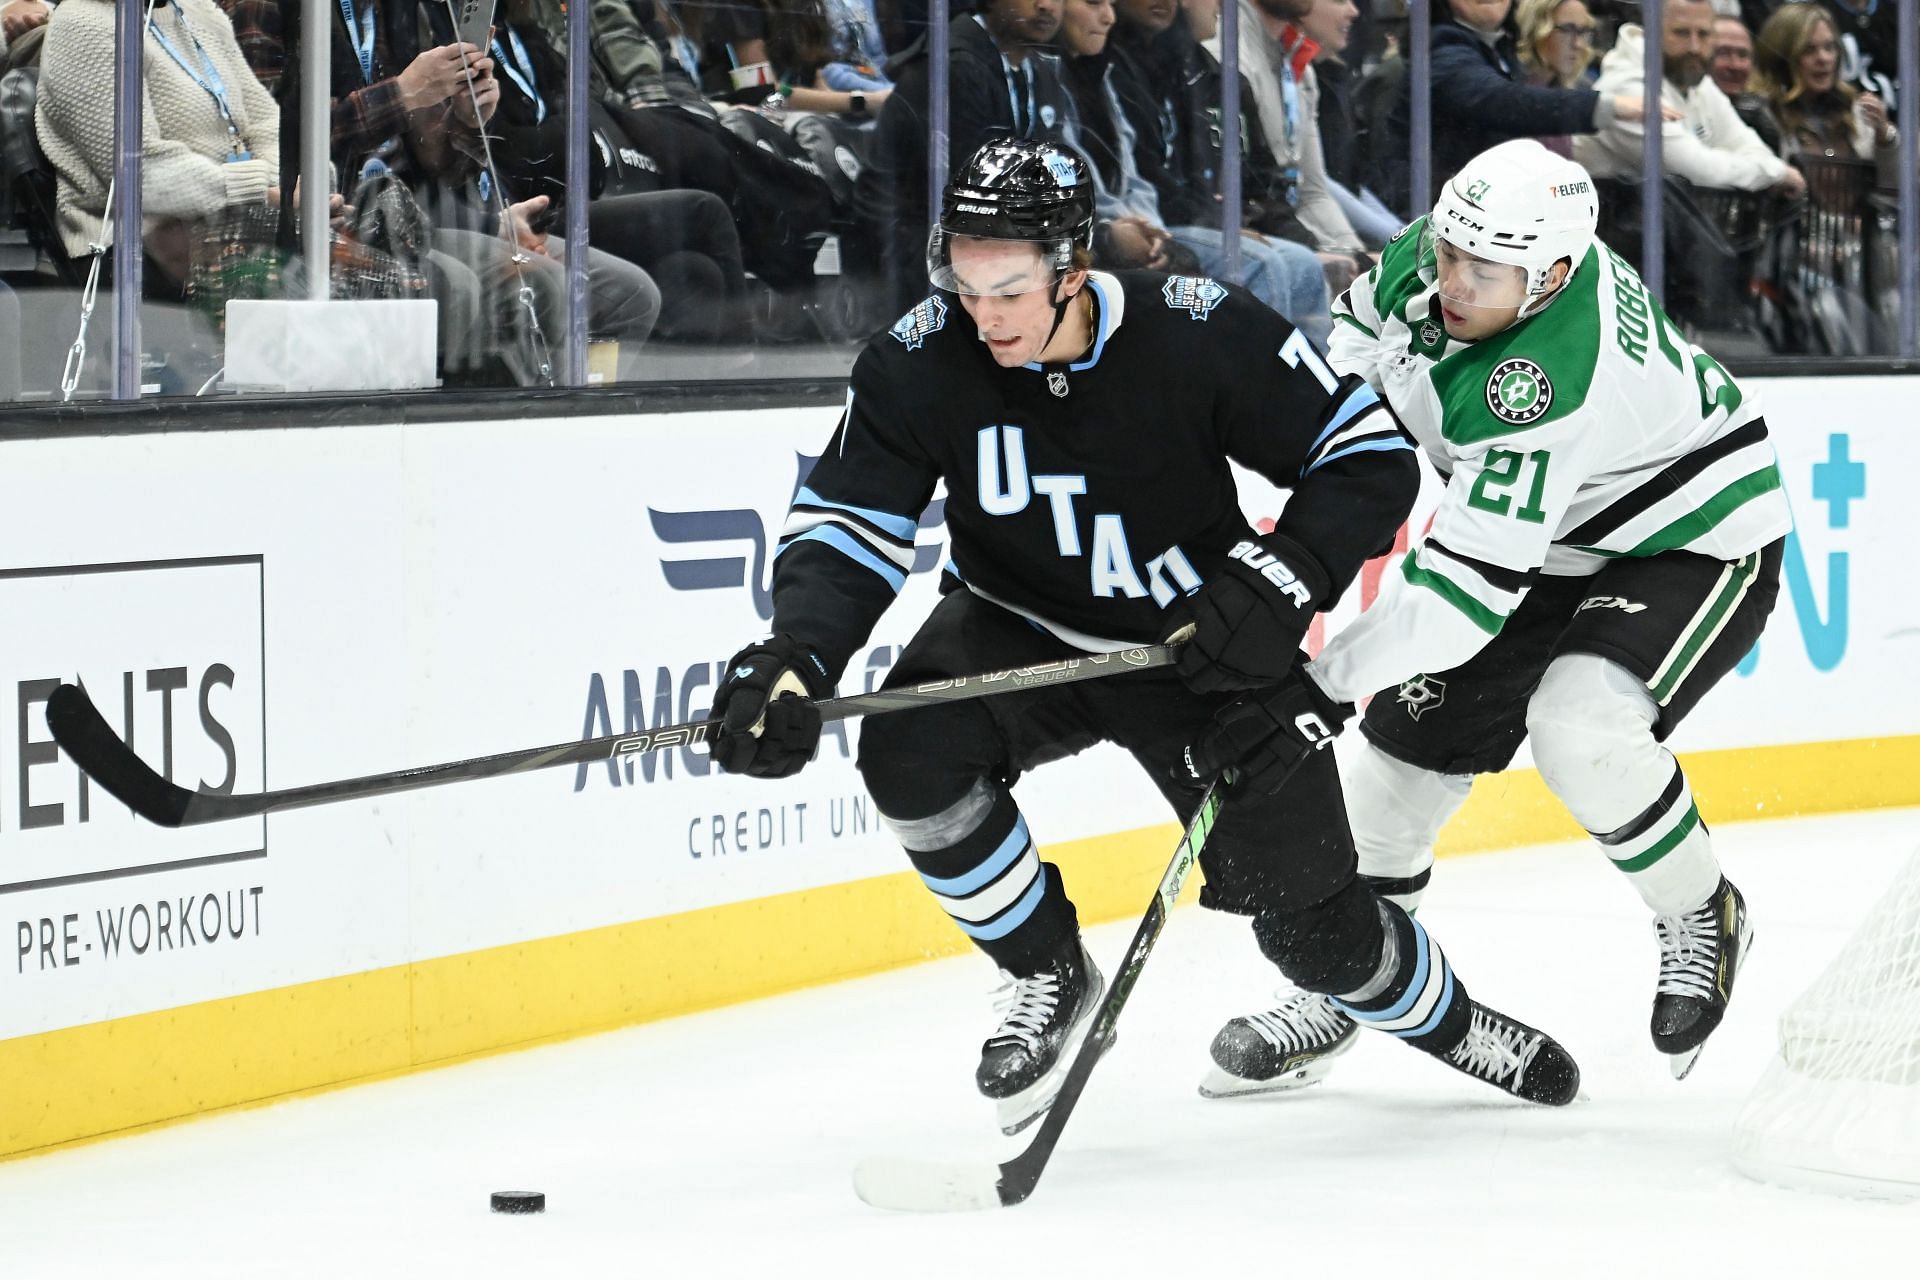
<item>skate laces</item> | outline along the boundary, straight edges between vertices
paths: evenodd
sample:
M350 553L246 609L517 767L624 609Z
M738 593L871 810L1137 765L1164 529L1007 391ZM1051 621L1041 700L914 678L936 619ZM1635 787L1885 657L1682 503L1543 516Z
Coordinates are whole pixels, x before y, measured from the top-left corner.
M1311 993L1298 993L1274 1009L1245 1015L1243 1020L1274 1048L1284 1054L1302 1051L1336 1041L1345 1035L1353 1023L1325 997Z
M1720 943L1719 916L1719 898L1717 894L1705 904L1685 915L1656 917L1654 922L1661 952L1660 970L1655 995L1674 995L1703 999L1711 998L1717 981Z
M1545 1036L1491 1016L1482 1008L1474 1006L1468 1034L1448 1055L1451 1061L1467 1072L1516 1092L1522 1086L1525 1073L1537 1054ZM1505 1084L1510 1075L1513 1083Z
M1060 1001L1062 981L1060 971L1049 970L1020 978L1003 970L1004 985L995 991L995 1010L1003 1014L1001 1024L987 1043L1018 1042L1032 1052L1038 1052L1042 1036Z

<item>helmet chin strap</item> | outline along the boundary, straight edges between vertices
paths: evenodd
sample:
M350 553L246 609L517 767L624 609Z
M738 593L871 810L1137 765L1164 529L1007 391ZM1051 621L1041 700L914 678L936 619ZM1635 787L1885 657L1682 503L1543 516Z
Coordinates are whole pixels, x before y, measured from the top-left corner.
M1063 294L1065 276L1063 275L1057 278L1053 286L1054 298L1054 320L1036 358L1048 348L1063 323L1067 308L1074 295Z

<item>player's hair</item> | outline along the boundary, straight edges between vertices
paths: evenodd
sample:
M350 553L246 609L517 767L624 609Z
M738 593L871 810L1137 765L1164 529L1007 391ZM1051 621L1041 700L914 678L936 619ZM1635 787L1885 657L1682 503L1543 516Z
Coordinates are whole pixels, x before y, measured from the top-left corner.
M1519 59L1529 73L1543 73L1549 76L1548 83L1559 88L1582 87L1585 72L1595 56L1592 41L1585 46L1579 65L1565 76L1551 72L1540 49L1553 34L1557 9L1570 0L1520 0L1512 13L1517 32L1517 48Z
M1798 61L1812 40L1817 26L1824 24L1837 42L1839 35L1836 23L1821 6L1814 4L1785 4L1768 18L1754 40L1754 78L1765 94L1778 105L1796 103L1807 92L1799 74ZM1853 86L1837 80L1836 87L1850 106L1858 92Z

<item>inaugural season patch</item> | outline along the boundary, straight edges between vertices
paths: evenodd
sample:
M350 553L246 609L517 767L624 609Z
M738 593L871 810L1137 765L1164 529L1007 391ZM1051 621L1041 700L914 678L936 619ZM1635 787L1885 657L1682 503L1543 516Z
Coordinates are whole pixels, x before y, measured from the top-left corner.
M1548 411L1553 399L1553 387L1540 366L1526 358L1509 358L1495 366L1486 384L1486 400L1489 410L1501 421L1516 425L1527 425L1537 420Z
M1227 293L1223 286L1211 278L1183 276L1170 276L1163 287L1163 296L1169 309L1187 310L1192 318L1204 321L1215 307L1225 300Z
M903 343L909 351L922 346L927 336L941 329L944 325L947 313L946 303L937 295L931 295L900 318L890 331L891 335Z

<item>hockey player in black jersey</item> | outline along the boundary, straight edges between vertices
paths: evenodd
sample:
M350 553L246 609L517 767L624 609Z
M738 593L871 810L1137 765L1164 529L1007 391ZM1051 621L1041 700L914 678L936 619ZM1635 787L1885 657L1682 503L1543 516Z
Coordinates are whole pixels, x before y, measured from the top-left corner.
M813 757L821 727L817 707L908 577L918 516L944 479L951 552L941 600L888 676L891 685L1148 644L1192 623L1177 668L871 717L863 725L857 762L878 809L939 904L1008 977L1013 993L1000 1028L985 1044L976 1080L1013 1133L1046 1109L1103 990L1057 868L1043 861L1010 790L1022 772L1109 740L1129 750L1183 820L1203 796L1182 755L1245 692L1294 683L1297 649L1315 612L1333 605L1366 558L1386 547L1418 489L1411 444L1364 381L1336 378L1312 343L1241 290L1205 278L1087 271L1094 193L1083 159L1051 143L1015 140L984 145L950 182L927 252L935 292L867 345L853 369L845 415L792 507L773 571L774 636L736 654L713 699L712 757L727 771L785 778ZM1576 1095L1578 1068L1552 1038L1472 1001L1423 927L1360 881L1331 751L1315 752L1288 778L1236 780L1202 853L1203 905L1250 916L1258 946L1296 986L1336 997L1345 1012L1526 1100L1563 1105ZM1293 490L1273 533L1252 532L1238 505L1229 458Z

